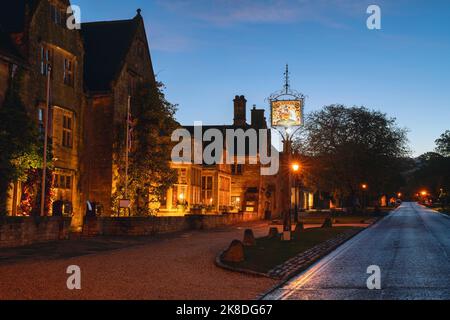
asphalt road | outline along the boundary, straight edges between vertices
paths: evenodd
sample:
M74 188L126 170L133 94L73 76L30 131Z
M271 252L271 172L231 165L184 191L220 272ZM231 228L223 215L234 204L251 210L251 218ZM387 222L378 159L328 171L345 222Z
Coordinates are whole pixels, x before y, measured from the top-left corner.
M367 229L301 274L266 296L265 299L300 300L363 300L450 299L450 218L439 214L415 203L404 203L400 208L372 227ZM371 274L367 273L368 266L379 266L381 273L381 289L368 290L367 281Z

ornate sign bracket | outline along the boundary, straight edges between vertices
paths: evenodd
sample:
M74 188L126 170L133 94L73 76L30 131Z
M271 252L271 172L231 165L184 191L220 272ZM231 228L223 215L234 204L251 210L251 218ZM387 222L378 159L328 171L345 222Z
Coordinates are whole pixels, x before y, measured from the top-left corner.
M302 127L304 119L304 104L306 97L305 95L297 91L292 89L290 85L290 78L289 67L287 63L286 68L284 75L284 85L282 90L272 93L267 100L269 101L271 113L271 120L272 128L279 132L284 142L290 142L292 138L298 131ZM291 104L291 106L284 106L284 108L288 107L292 108L289 110L293 113L293 109L301 109L295 112L297 116L296 119L298 121L292 121L292 124L278 125L274 120L274 115L276 119L277 118L274 114L274 106L277 105L283 104L283 102L286 104ZM291 133L288 131L294 131Z

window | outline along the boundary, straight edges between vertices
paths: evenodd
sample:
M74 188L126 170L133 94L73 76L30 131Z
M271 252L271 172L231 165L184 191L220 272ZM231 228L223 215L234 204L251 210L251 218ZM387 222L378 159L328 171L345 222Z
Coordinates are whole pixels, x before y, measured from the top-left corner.
M54 188L60 189L64 189L68 190L72 189L72 177L69 175L61 174L57 173L59 174L54 174L53 184Z
M230 204L230 196L231 182L229 178L225 177L219 177L219 205L222 206L229 206Z
M202 182L201 171L200 169L192 168L191 173L191 181L190 179L191 187L191 202L193 205L202 203L201 202L201 188Z
M45 133L44 122L44 109L40 108L38 110L38 127L40 135L43 137Z
M68 148L72 148L73 144L72 134L73 128L73 120L71 116L65 115L63 117L63 129L62 144L63 146Z
M52 57L52 50L46 46L44 45L42 45L40 51L40 69L41 75L43 75L47 76L48 75L48 71L50 65L51 67Z
M212 204L213 196L213 177L211 176L203 176L202 179L202 199L204 204L210 205Z
M63 74L64 84L65 84L69 86L73 86L74 82L73 72L74 64L73 60L68 58L64 58L64 76Z
M175 205L179 205L186 204L188 200L187 197L187 186L175 185L174 187L173 185L172 202Z
M37 111L38 111L37 115L38 125L38 129L40 136L40 138L44 139L45 131L45 111L46 107L41 104L38 107ZM53 110L51 106L48 111L48 123L47 121L48 127L48 136L52 138L52 133L53 125L52 127L53 114Z
M231 170L233 175L242 175L243 173L243 165L241 164L235 164L231 166Z
M187 184L187 169L184 168L179 170L179 183L182 184Z
M55 24L65 27L66 26L67 16L66 10L63 9L59 7L54 4L50 4L50 9L51 21Z

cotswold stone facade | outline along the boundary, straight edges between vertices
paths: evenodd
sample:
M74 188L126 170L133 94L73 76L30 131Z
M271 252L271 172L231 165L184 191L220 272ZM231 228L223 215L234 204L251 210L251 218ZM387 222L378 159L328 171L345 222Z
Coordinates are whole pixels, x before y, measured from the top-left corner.
M90 142L86 145L86 154L84 172L85 179L84 184L89 201L97 204L102 215L107 216L118 212L112 212L112 198L118 185L120 172L123 168L125 152L125 138L128 101L128 96L132 99L136 92L137 87L142 83L149 84L156 90L155 78L143 19L139 9L136 17L130 20L88 23L82 24L82 32L85 44L86 56L85 71L84 75L87 93L87 103L85 117L85 140ZM104 58L109 55L108 59Z
M276 182L275 177L261 175L261 164L250 164L249 148L246 146L245 164L238 164L237 157L234 164L199 165L189 164L173 163L172 167L178 170L179 181L168 191L166 199L161 205L160 215L183 215L187 213L201 213L205 214L228 213L245 213L258 218L268 218L277 216L276 197ZM240 129L246 130L251 129L259 130L268 128L264 110L253 107L251 111L251 122L247 123L247 101L244 96L236 96L233 102L234 120L232 125L203 125L202 130L216 129L222 132L225 137L226 130L231 129L235 130ZM193 138L195 128L191 126L185 126ZM271 146L270 137L267 146ZM256 158L260 157L258 151Z
M49 117L49 140L53 154L54 176L54 201L64 201L66 205L66 210L77 213L74 220L75 224L81 223L81 194L79 169L81 160L81 152L83 147L81 138L84 100L83 87L83 66L84 52L81 34L75 30L69 30L65 25L64 15L70 3L63 0L43 1L33 1L17 0L2 4L2 11L0 23L1 28L7 33L24 62L22 67L23 75L21 86L21 92L23 103L27 106L29 113L38 123L42 129L47 89L47 66L52 65ZM21 186L17 181L12 188L10 214L15 215L20 214Z
M139 11L134 19L120 21L84 23L80 30L69 30L66 25L69 0L14 0L2 5L0 16L0 98L2 102L14 71L20 69L23 75L20 92L23 103L27 106L29 113L42 130L44 126L43 111L46 105L47 81L47 69L51 65L49 122L49 141L53 157L53 201L62 204L64 214L73 216L73 227L81 226L86 209L86 201L97 202L103 207L103 215L111 215L111 197L114 192L118 171L117 164L122 153L119 132L125 123L128 96L133 94L139 83L151 83L156 88L152 64L143 20ZM20 206L22 195L22 184L14 181L11 191L8 215L22 215Z
M139 10L134 18L127 20L83 23L80 30L69 30L66 25L68 0L13 0L3 7L0 16L0 102L4 96L14 72L20 69L24 76L21 86L22 99L30 115L43 130L44 124L43 111L46 105L47 79L48 66L52 66L50 82L49 138L53 157L53 171L54 204L50 214L62 211L67 216L73 215L72 224L77 228L82 225L88 201L94 205L99 215L106 216L116 215L114 199L123 170L128 99L132 99L139 84L148 84L157 90L153 67L143 19ZM268 213L276 213L275 177L262 177L259 165L248 164L248 156L246 165L188 165L173 163L172 167L178 170L179 180L169 191L161 203L160 215L183 215L187 213L201 213L244 212L257 217L263 217ZM237 96L234 100L234 123L227 126L207 126L203 128L230 129L266 129L267 125L264 110L253 108L251 112L251 122L247 122L247 102L244 96ZM13 182L8 215L22 215L21 206L23 187L20 182ZM190 130L194 127L184 127Z

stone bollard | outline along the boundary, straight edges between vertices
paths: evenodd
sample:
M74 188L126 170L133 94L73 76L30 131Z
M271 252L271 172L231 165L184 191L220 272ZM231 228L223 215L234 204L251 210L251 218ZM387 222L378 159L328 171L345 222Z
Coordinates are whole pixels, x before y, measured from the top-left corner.
M252 229L246 229L244 233L244 238L243 242L244 246L255 246L256 244L256 242Z
M278 228L274 227L271 227L269 231L268 237L269 239L273 239L278 237Z
M226 262L240 262L244 261L244 246L242 242L238 240L233 240L229 247L224 253L222 257L222 260Z
M333 222L331 217L327 217L324 222L322 226L322 228L332 228L333 226Z

